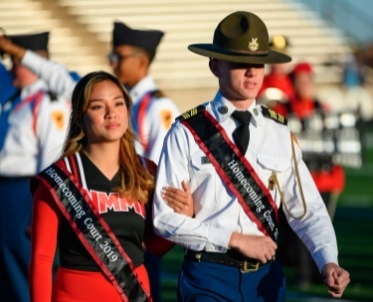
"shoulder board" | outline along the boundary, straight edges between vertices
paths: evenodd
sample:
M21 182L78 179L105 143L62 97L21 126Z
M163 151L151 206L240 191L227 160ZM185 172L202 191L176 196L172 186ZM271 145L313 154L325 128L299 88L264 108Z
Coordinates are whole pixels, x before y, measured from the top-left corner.
M204 105L200 105L196 107L190 110L189 110L182 114L178 117L175 119L180 121L182 120L186 120L196 115L205 109L205 107Z
M277 112L262 105L261 108L263 116L271 119L277 122L278 123L285 125L287 125L287 119L283 116L277 113Z
M161 98L166 97L166 94L161 90L155 90L150 93L152 95L150 96L157 99Z

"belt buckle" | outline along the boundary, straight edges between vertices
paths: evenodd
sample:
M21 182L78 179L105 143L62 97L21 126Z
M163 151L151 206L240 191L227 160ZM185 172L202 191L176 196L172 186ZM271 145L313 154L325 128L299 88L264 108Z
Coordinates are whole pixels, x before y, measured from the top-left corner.
M256 264L254 264L246 260L245 260L243 265L243 269L242 267L241 272L245 273L249 272L253 272L258 271L260 263L257 260Z

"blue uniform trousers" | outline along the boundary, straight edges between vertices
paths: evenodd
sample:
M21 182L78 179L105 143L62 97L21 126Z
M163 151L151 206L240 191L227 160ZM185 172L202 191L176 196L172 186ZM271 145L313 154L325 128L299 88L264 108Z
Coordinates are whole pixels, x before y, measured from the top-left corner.
M146 268L148 273L151 290L151 294L153 301L154 302L160 302L161 300L161 284L160 280L161 262L161 257L158 257L150 253L149 251L145 250L145 259L144 264Z
M13 179L0 177L0 301L5 302L26 302L30 301L29 297L28 282L28 267L30 260L30 240L26 232L26 227L31 223L32 201L32 196L30 192L30 178Z
M199 262L185 258L183 264L179 277L178 298L178 302L277 302L285 301L286 289L286 281L282 270L278 262L273 262L269 264L261 266L258 271L242 273L239 268L202 261Z

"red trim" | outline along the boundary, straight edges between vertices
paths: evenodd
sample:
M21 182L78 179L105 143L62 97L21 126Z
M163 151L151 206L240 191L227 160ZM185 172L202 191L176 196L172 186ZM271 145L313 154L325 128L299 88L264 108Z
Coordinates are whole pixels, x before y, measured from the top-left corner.
M36 99L33 108L32 112L33 114L33 131L36 136L37 127L37 123L39 110L40 104L43 98L44 93L43 91L39 91L36 96Z
M73 176L76 178L79 184L83 184L82 183L79 172L78 166L76 160L75 154L71 154L73 155L68 156L68 160L69 160Z
M144 149L147 153L148 149L148 143L146 140L144 130L143 122L145 119L147 109L149 104L151 100L151 95L149 92L145 97L141 103L139 107L138 116L138 127L139 139L144 148Z
M82 195L96 217L100 222L105 230L113 241L116 246L121 254L127 261L134 275L137 280L150 301L152 301L150 297L150 292L145 288L143 283L140 279L130 258L126 253L115 236L106 222L98 212L87 193L78 182L73 175L63 168L59 166L59 167L74 184ZM128 299L110 271L103 265L100 259L95 252L87 242L82 233L77 226L74 221L66 210L66 208L59 202L55 202L72 227L82 243L90 254L95 260L95 261L100 267L108 277L120 295L123 301L129 301ZM49 184L47 180L37 175L36 178L43 182L50 191L55 200L56 201L60 201L53 187Z
M15 111L20 109L21 108L25 105L29 103L34 99L35 95L35 94L28 96L27 98L23 100L19 103L17 105L14 109Z

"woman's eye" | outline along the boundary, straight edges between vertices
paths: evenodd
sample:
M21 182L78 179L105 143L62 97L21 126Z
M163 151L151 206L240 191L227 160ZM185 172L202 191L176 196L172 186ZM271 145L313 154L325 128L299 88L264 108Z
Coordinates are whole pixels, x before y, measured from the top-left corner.
M93 105L95 106L91 106L91 110L97 110L101 108L103 106L97 105Z
M123 106L124 104L124 102L122 101L118 102L117 101L116 106Z

